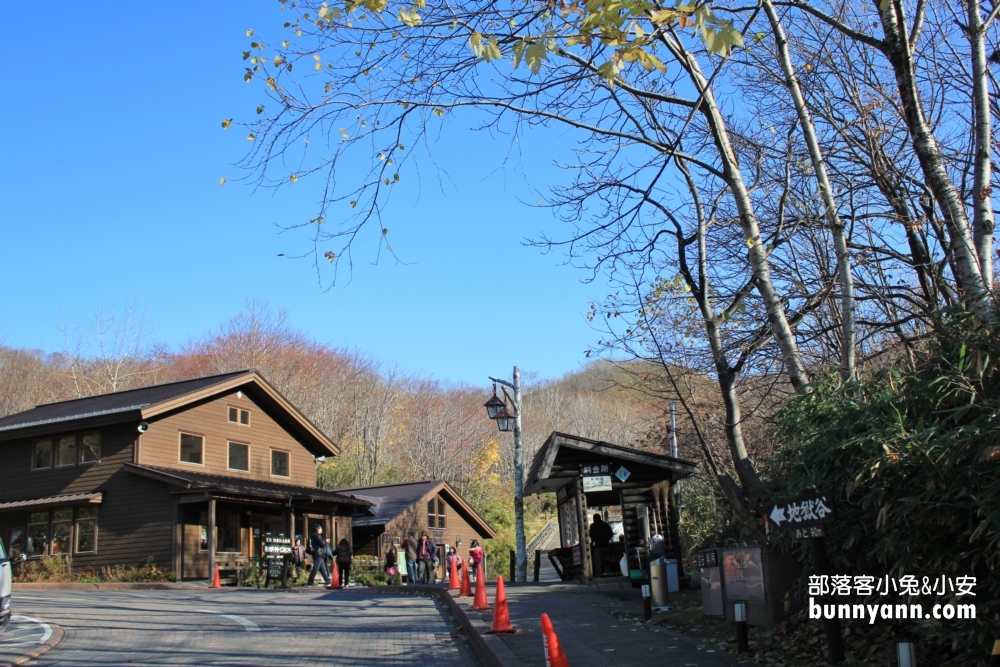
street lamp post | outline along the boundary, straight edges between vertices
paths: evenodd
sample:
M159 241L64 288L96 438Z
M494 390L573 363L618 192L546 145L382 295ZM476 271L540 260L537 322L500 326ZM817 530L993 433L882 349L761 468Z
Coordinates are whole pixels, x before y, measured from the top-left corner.
M489 418L496 421L499 429L504 432L514 430L514 493L516 556L516 580L523 583L527 581L527 564L523 509L523 462L521 416L521 379L519 367L513 366L513 383L493 377L488 378L494 382L494 396L485 404ZM510 398L512 413L507 408L504 402L496 396L496 384L502 385L504 395ZM511 388L513 395L508 394L506 388Z

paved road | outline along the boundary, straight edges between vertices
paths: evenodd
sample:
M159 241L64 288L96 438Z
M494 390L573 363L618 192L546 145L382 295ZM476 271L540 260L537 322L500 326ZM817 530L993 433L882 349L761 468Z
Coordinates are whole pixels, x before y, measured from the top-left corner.
M53 635L53 629L45 622L19 614L13 614L9 624L5 630L0 633L0 666L13 663L23 656L42 647Z
M458 667L477 663L451 615L444 614L436 601L426 597L377 595L364 589L327 592L321 590L288 593L249 590L97 591L15 591L18 613L46 619L62 625L66 636L56 648L29 664L70 666L101 665L297 666L333 665L387 667L391 665L433 664L437 667Z

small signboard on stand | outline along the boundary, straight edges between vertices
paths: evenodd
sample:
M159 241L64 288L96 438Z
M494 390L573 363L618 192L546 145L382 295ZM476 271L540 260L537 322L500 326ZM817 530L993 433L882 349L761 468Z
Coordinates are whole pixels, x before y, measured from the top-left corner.
M265 589L270 583L271 579L280 579L282 588L287 588L288 564L293 551L291 539L283 534L275 535L267 532L264 537L262 551L266 564L266 570Z

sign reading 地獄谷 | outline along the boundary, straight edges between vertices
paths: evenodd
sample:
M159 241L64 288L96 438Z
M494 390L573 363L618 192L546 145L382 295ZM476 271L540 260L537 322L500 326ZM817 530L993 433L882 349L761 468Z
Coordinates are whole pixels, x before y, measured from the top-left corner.
M829 523L835 520L832 502L826 494L815 494L792 499L773 502L764 506L764 514L767 519L779 527L801 528Z

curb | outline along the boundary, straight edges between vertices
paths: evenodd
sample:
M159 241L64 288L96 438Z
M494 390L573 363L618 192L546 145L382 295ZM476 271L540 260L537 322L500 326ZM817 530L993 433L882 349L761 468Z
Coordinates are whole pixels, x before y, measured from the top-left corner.
M15 667L23 664L42 656L60 643L64 637L65 633L61 626L55 623L36 618L34 620L46 623L51 628L52 633L48 640L31 651L23 655L16 658L12 661L0 662L0 667Z
M487 634L488 626L480 620L469 616L458 601L451 594L447 588L432 586L412 585L414 586L388 585L371 588L377 593L396 595L422 595L438 599L456 619L464 630L473 651L485 667L519 667L523 664L510 650L499 636Z
M13 590L173 590L177 588L171 584L161 583L88 583L68 582L64 583L56 582L19 583L15 581L12 586Z

